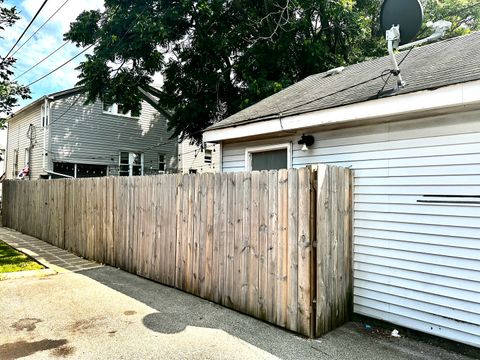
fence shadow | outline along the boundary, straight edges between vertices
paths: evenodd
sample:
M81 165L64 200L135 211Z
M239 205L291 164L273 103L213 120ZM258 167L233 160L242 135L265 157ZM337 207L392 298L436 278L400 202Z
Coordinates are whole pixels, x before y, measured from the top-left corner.
M305 346L305 341L314 342L273 325L216 304L184 292L123 271L109 266L81 271L79 273L108 287L140 302L158 311L143 317L143 325L151 330L162 334L173 335L185 331L187 327L206 328L220 330L280 358L318 358L318 351L309 346Z
M143 277L184 291L310 337L321 336L348 321L352 296L351 235L351 218L352 180L350 169L322 165L315 169L309 168L227 174L173 175L41 181L7 181L4 185L5 212L3 221L5 226L33 236L85 258L113 266Z

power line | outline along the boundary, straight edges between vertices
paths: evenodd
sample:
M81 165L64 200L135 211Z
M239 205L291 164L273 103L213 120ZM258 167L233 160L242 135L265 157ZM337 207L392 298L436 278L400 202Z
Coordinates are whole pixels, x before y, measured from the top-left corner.
M76 55L60 65L56 68L52 70L38 79L30 83L25 87L29 87L34 84L40 81L57 71L61 68L69 63L84 53L96 44L91 44L80 52L76 54Z
M52 73L56 71L60 68L68 63L85 51L92 47L96 43L92 44L88 47L84 49L81 53L77 54L76 56L60 66L49 73L45 75L41 78L36 80L28 85L29 86L39 81L48 76ZM54 123L63 117L79 100L81 96L81 94L79 94L74 102L67 108L65 112L61 114L58 118L51 122L50 125ZM126 31L115 47L114 50L116 50L124 39L128 32L132 29L136 22L135 20L131 25ZM147 8L145 7L142 11L138 16L136 20L144 13ZM117 6L117 7L114 11L114 15L118 11L119 7Z
M12 57L26 45L42 28L59 12L70 0L66 0L47 20L25 41L21 46L12 53Z
M76 99L72 103L59 117L55 119L51 122L50 121L49 126L51 126L51 125L59 120L68 113L69 110L80 100L81 96L81 94L79 94Z
M43 4L41 6L29 23L20 36L12 47L7 54L2 60L1 64L3 63L5 59L7 59L13 50L20 41L26 32L30 27L33 23L36 18L39 14L46 4L48 0L44 0Z
M41 60L22 73L14 79L14 81L18 80L21 77L42 63L50 57L60 50L70 42L68 41L66 41L59 47L53 51Z
M103 156L91 157L87 157L81 159L98 160L108 160L114 158L118 156L118 152L117 154L112 154ZM199 149L194 149L189 151L178 153L177 156L182 156L195 152L199 151ZM140 149L134 152L142 152L150 150L152 150L156 147L154 146L147 149ZM207 149L215 150L215 145L211 145L204 148ZM178 140L176 139L173 139L169 140L169 144L170 143ZM48 152L48 149L42 148L43 150ZM207 167L211 164L208 164L204 166Z
M28 87L38 82L47 77L61 68L66 65L85 52L98 43L98 41L96 41L96 42L83 49L83 50L70 59L51 71L40 78L26 85ZM146 6L142 11L132 23L131 25L126 31L115 46L116 50L120 44L124 39L127 34L134 26L138 20L138 18L147 10ZM115 14L118 9L118 5L116 9L115 10Z
M359 86L362 85L366 84L370 82L378 79L382 77L384 75L380 75L369 79L355 84L337 91L328 94L317 98L315 98L304 103L299 104L282 111L283 112L285 112L290 111L295 109L312 103L326 98L343 92Z

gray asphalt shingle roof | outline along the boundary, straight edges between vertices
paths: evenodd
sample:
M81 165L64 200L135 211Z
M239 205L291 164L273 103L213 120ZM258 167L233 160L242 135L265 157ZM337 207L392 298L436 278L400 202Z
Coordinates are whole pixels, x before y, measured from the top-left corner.
M378 77L383 71L393 69L389 57L385 56L349 66L340 74L329 76L325 73L315 74L211 126L208 130L223 128L299 114L377 99L385 81ZM409 84L394 95L399 95L423 90L434 89L441 87L480 79L480 31L468 35L450 39L413 49L400 66L403 79ZM396 77L391 76L384 90L392 90L396 81ZM407 55L408 51L397 53L397 60L401 61Z

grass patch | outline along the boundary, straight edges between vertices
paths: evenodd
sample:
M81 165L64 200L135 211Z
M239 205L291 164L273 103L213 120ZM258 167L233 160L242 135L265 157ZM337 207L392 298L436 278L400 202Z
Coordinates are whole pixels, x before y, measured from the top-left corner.
M43 269L44 267L26 255L18 251L1 241L0 242L0 273L5 273L22 271Z

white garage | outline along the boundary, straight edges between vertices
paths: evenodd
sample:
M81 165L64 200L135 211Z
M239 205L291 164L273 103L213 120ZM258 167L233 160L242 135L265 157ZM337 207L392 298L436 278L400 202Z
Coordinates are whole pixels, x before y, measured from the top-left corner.
M222 143L222 171L261 170L255 167L261 157L274 160L262 163L301 167L318 163L346 166L355 170L354 209L354 312L474 346L480 346L480 69L473 59L480 59L480 33L470 35L415 49L403 64L402 72L409 85L386 98L377 92L383 85L383 79L366 81L389 65L387 57L347 67L341 74L330 76L323 74L314 75L209 128L204 135L204 141ZM304 134L313 136L315 143L306 147L298 142ZM438 52L444 55L442 59L432 59Z

